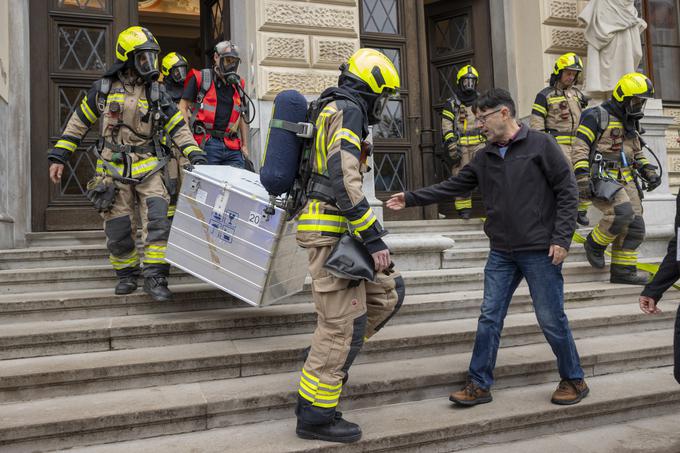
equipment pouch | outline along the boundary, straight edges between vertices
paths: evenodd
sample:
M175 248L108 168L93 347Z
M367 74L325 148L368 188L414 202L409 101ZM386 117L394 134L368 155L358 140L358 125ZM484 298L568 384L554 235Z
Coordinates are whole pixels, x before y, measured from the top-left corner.
M334 247L323 266L328 272L337 277L353 280L360 280L373 281L375 277L374 263L373 259L368 251L360 241L348 233L344 233Z
M591 180L593 197L606 202L611 202L617 192L623 188L622 184L610 178L606 178L599 176L591 178Z
M114 205L118 189L110 176L95 175L87 184L86 197L90 200L97 211L101 213L110 211Z

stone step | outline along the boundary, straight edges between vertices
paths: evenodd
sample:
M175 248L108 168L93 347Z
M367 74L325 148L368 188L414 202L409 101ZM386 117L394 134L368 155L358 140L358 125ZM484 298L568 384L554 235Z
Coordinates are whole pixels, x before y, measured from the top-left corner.
M41 292L70 291L86 289L95 289L114 288L116 280L115 273L108 264L83 267L68 267L6 270L0 271L0 297L15 294ZM483 267L472 267L468 268L412 270L406 270L402 272L407 284L407 293L447 292L451 290L451 285L455 285L456 290L482 289L483 279ZM563 267L564 278L571 282L600 281L609 280L608 269L594 269L586 261L566 262ZM170 284L184 284L201 282L198 278L191 276L176 268L171 268ZM659 259L648 259L641 262L659 262Z
M25 322L56 321L162 313L237 308L256 310L247 304L205 283L170 285L175 296L172 302L157 303L141 290L125 296L115 296L112 288L63 291L50 294L44 292L0 295L0 325ZM398 316L391 322L418 322L478 316L483 290L474 290L421 294L413 294L410 290ZM565 289L565 303L583 306L615 304L624 298L634 301L640 292L639 286L611 284L607 282L592 282L572 283L566 282ZM527 286L518 287L510 307L510 313L532 310ZM311 294L308 289L283 302L290 304L311 302ZM666 299L673 299L676 293L671 291L666 295ZM308 311L313 312L313 306L309 303Z
M483 267L486 263L490 249L486 248L460 248L454 247L444 251L442 259L443 268L450 269L456 269L474 267ZM572 244L569 253L565 262L586 262L585 250L582 244Z
M471 219L467 220L457 219L440 219L436 220L419 220L397 221L388 221L384 222L384 227L392 234L412 233L417 232L423 234L427 234L457 231L482 231L483 223L483 219Z
M275 381L287 381L280 391L285 394L295 388L289 383L295 380L302 362L301 348L308 344L309 337L281 337L278 345L263 349L260 341L213 342L12 360L3 361L0 370L0 403L6 403L129 389L215 380L222 380L224 389L239 389L238 394L254 404L252 392L260 385L272 391ZM471 337L451 350L460 352L447 354L448 345L440 345L441 353L406 354L410 357L386 362L373 362L383 354L392 354L379 343L381 337L376 337L359 357L356 364L365 364L374 380L385 370L394 374L377 393L383 398L391 392L400 392L399 400L422 398L424 388L413 384L417 372L424 374L420 380L428 382L428 386L457 384L464 381L471 348ZM637 368L672 364L673 344L673 329L662 329L650 331L578 339L582 365L590 376ZM518 375L521 381L542 382L547 377L553 379L554 358L545 340L534 344L504 348L495 376L500 385L510 385ZM411 343L424 340L407 331L400 341ZM474 325L468 325L456 335L474 337ZM390 379L405 380L399 388L388 388L387 383ZM270 409L271 402L261 401L257 408ZM517 340L511 331L505 334L511 344ZM249 386L245 386L244 378L256 376ZM281 405L281 397L272 397L276 405ZM385 332L393 341L397 332ZM356 386L355 373L353 367L352 381ZM383 403L377 400L369 405ZM454 377L451 370L457 370ZM348 396L354 395L350 389Z
M297 360L303 348L309 344L309 336L315 326L315 317L308 303L268 308L264 310L246 309L231 309L63 321L10 324L0 329L0 359L15 359L210 342L225 341L223 348L236 349L241 352L255 350L259 355L252 359L271 370L289 370ZM384 361L408 357L434 355L443 352L457 352L468 347L474 338L477 322L477 318L463 318L429 322L388 325L381 335L367 344L364 350L364 357L376 361ZM567 311L575 338L667 328L673 321L672 307L677 306L677 301L664 301L667 310L655 317L643 315L634 300L624 304L569 308ZM505 344L512 345L543 341L533 313L513 313L505 321Z
M625 422L609 424L593 428L543 436L532 439L513 442L504 442L489 446L463 450L467 453L506 453L511 452L534 453L611 453L634 452L657 453L671 453L680 452L680 430L678 430L678 413L673 413L668 415L646 417Z
M103 245L106 240L103 230L89 230L85 231L65 231L43 232L30 232L26 233L26 242L29 247L51 247L81 245ZM139 238L140 232L137 233Z
M211 415L213 393L208 393L201 412L189 407L188 400L204 394L197 385L180 386L173 392L135 393L118 398L111 397L93 401L83 416L74 416L72 421L63 416L76 411L73 406L55 405L39 411L31 407L0 416L7 420L5 443L8 452L25 451L45 446L61 448L107 442L118 442L68 451L72 453L159 452L165 453L195 451L205 453L255 451L259 453L312 452L407 451L452 451L502 441L533 438L540 435L668 414L680 410L680 388L673 378L670 366L652 369L597 376L587 379L592 392L581 403L571 406L557 406L549 402L555 383L496 390L492 403L469 409L455 408L445 396L412 402L391 404L345 411L344 417L362 426L363 437L360 442L348 445L298 439L295 434L295 419L269 420L242 426L218 428ZM135 430L119 426L126 421L112 414L122 405L130 404L132 398L154 396L155 413L162 413L157 424L150 426L148 415L154 408L139 403L141 410L135 414ZM39 433L24 426L29 423L41 425ZM125 438L160 436L121 443Z
M0 250L0 271L67 267L71 268L79 266L86 267L109 265L108 252L103 242L97 245L85 245L71 244L67 246L32 247L21 249ZM385 240L391 251L395 262L401 270L430 269L438 269L442 267L441 252L454 246L454 242L450 239L437 235L410 234L391 234ZM140 256L143 256L143 247L138 243Z

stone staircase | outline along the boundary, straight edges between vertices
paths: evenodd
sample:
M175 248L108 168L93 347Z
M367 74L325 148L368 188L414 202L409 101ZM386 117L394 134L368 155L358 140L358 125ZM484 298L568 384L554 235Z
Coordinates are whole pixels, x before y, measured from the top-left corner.
M478 221L388 222L395 259L402 269L408 291L403 308L390 324L366 344L353 367L339 407L349 420L360 422L365 436L358 444L345 445L299 440L294 433L293 411L303 352L316 322L308 283L302 292L274 306L256 310L184 273L173 272L171 286L176 295L174 302L159 305L140 291L127 296L113 296L114 277L107 261L101 232L31 234L29 249L0 251L0 452L53 451L63 449L74 452L169 452L454 451L491 445L499 451L529 451L524 439L564 432L593 428L615 431L618 423L644 418L663 421L680 411L680 386L672 378L672 326L680 292L669 291L658 316L644 316L635 304L640 287L608 284L608 272L591 269L577 244L564 267L566 308L592 393L581 404L561 408L548 403L558 379L552 354L535 322L527 287L522 283L513 300L505 325L497 367L493 403L469 409L453 408L446 396L464 382L482 296L483 266L489 246ZM546 445L560 441L549 436L541 440ZM677 438L669 435L666 447Z

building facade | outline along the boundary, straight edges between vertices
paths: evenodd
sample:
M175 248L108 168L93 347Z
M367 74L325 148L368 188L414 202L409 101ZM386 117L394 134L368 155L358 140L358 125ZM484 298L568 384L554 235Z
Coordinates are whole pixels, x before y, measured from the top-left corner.
M586 55L586 41L577 17L588 0L77 0L10 0L0 3L0 36L0 180L8 182L0 192L0 248L24 246L28 232L100 229L100 218L83 197L85 184L94 171L94 158L85 150L97 137L93 132L74 156L59 188L48 181L46 153L87 88L113 60L115 39L120 30L137 23L148 27L158 38L164 52L181 51L195 67L207 64L206 52L217 40L229 38L240 46L242 62L239 71L246 81L246 90L255 102L256 114L251 127L251 149L256 161L261 153L274 97L280 90L295 88L312 99L328 86L336 84L339 65L360 46L378 48L391 58L402 76L401 96L390 101L382 121L373 131L375 145L373 183L377 198L384 200L392 193L429 184L448 176L441 157L440 109L451 94L457 68L471 63L480 71L480 88L507 87L517 100L520 117L528 117L535 94L546 84L556 56L571 51ZM645 56L641 67L651 74L661 98L649 105L645 124L648 140L665 165L665 185L646 200L649 222L662 225L669 224L668 205L680 183L680 149L674 141L680 127L680 85L676 83L680 62L680 44L677 0L638 0L635 5L650 25L643 36ZM438 211L446 212L446 206L408 209L389 219L437 218Z

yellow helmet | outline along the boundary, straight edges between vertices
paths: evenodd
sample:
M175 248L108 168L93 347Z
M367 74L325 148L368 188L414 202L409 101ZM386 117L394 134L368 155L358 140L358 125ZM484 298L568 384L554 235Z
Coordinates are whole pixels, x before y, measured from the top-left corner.
M175 52L171 52L164 57L161 63L161 72L165 78L173 80L176 83L183 83L186 78L189 66L187 60L180 54Z
M654 94L654 88L650 79L643 74L634 72L623 75L616 85L613 92L613 96L616 101L622 102L627 98L633 97L646 98L653 98Z
M553 72L554 75L559 75L562 70L567 69L576 71L580 72L583 71L583 65L582 61L579 56L572 52L570 52L562 55L556 60L554 65Z
M374 49L368 48L361 48L350 57L346 65L343 66L344 73L365 83L370 88L373 93L380 94L386 91L393 94L400 88L400 80L399 75L394 65L390 59L382 53Z
M116 55L117 59L124 62L128 60L130 52L145 50L160 52L160 47L154 36L146 28L138 26L133 26L126 29L119 34L116 44Z
M479 78L479 74L477 70L471 65L466 65L458 71L456 78L456 83L460 83L461 79L464 78L474 78L478 79Z

